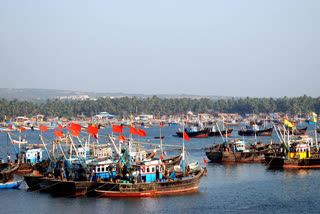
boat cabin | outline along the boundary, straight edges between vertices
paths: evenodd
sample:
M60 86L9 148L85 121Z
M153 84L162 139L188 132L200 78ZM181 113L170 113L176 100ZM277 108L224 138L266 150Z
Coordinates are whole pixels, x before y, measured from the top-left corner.
M26 151L26 162L34 163L38 163L42 161L43 160L42 155L43 150L40 148L36 149L30 149Z
M233 152L237 152L244 151L246 150L245 146L246 146L244 141L238 141L234 143Z
M292 143L290 147L289 158L296 158L300 159L309 158L311 155L311 151L310 153L311 147L309 145L305 144Z
M149 183L157 180L162 179L164 171L164 164L160 161L162 160L152 160L154 161L143 162L139 162L135 165L132 166L138 171L136 171L134 172L134 176L138 178L138 182L144 182Z

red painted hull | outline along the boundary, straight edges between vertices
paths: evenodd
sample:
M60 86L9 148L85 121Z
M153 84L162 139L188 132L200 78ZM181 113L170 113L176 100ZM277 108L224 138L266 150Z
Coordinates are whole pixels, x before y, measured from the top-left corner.
M107 197L151 197L155 194L156 190L144 192L139 192L125 193L109 191L101 191L97 190L95 191L98 196Z
M189 188L177 190L167 191L158 191L154 194L159 195L163 195L176 194L190 192L194 192L198 190L198 186L199 185L195 186Z

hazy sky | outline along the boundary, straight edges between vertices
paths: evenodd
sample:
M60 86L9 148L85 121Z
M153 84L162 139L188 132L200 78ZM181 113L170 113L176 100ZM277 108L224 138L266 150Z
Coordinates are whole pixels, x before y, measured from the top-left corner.
M201 0L197 1L181 0L149 0L141 1L137 0L121 1L95 0L39 1L25 0L20 1L4 0L0 2L0 60L1 88L33 88L62 89L86 91L156 94L186 94L264 97L300 96L306 94L310 96L320 96L320 0Z

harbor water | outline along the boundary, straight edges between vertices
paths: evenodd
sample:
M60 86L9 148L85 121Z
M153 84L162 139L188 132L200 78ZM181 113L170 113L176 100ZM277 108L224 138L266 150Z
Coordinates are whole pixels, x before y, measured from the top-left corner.
M201 180L198 192L187 194L146 198L112 198L90 197L54 197L47 193L27 191L27 185L23 183L20 189L0 190L1 213L44 213L48 214L67 213L90 213L94 214L105 213L319 213L320 207L319 203L320 193L318 186L320 182L320 170L311 169L289 170L272 170L262 163L211 163L205 164L203 160L206 156L204 148L210 147L214 143L222 143L221 137L201 139L191 139L184 144L188 150L188 161L199 161L200 165L207 167L208 173ZM174 136L180 126L163 126L161 134L165 136L163 143L166 151L177 147L168 146L173 144L182 146L182 139ZM146 149L153 149L160 141L153 138L159 135L159 126L154 127L145 129L147 137L138 137L134 140L145 142ZM6 161L5 154L7 150L14 156L13 147L8 142L6 133L0 133L0 156ZM39 144L39 131L23 131L20 136L26 135L28 143ZM111 132L111 127L99 131L100 143L106 142L104 136ZM230 140L237 138L242 139L237 133L239 127L234 127ZM53 130L49 130L42 135L49 140L53 140ZM257 137L258 141L269 143L271 137ZM167 158L177 154L181 151L167 151ZM255 137L245 137L245 141L251 143L255 142ZM279 142L274 132L273 134L273 142ZM124 136L129 137L128 129L125 129ZM314 131L307 134L314 136ZM23 179L19 175L16 180ZM312 126L307 130L314 130Z

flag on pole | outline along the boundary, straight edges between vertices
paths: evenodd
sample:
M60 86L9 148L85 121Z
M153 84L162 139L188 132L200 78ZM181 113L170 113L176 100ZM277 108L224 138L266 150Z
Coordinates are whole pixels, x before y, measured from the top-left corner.
M159 121L159 127L161 130L162 126L161 121Z
M47 126L41 125L40 123L40 128L41 132L45 132L48 131Z
M204 157L203 159L204 163L207 164L208 163L206 159Z
M183 132L183 138L188 141L190 141L189 136L185 133L187 132Z
M121 133L123 133L123 126L113 125L112 128L112 132Z
M58 128L61 129L63 129L62 125L58 124Z
M120 135L119 136L119 141L125 142L126 140L126 138L124 136Z
M94 134L96 134L94 135L98 134L98 129L99 131L98 127L94 127L89 125L88 128L88 134L91 134L89 133Z
M137 131L134 127L130 126L130 134L134 134L139 135L138 129Z
M20 132L22 132L26 130L26 128L22 127L20 127Z
M138 129L138 135L143 137L146 136L146 132L144 130L140 129Z
M57 131L59 130L54 129L54 135L58 137L63 137L63 132L61 131Z

